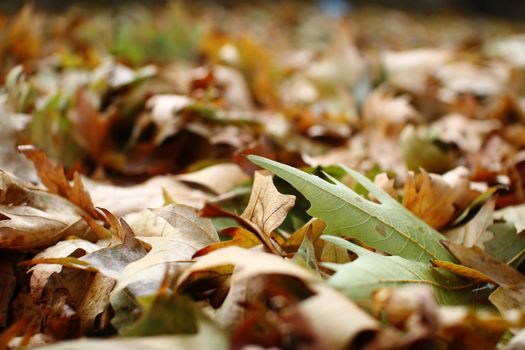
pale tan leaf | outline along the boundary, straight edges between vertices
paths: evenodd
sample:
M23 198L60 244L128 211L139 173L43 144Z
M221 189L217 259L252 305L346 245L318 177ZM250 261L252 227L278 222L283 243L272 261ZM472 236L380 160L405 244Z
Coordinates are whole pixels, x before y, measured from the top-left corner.
M328 349L347 349L350 344L362 333L376 331L379 327L379 323L350 300L338 292L333 289L323 285L319 285L314 287L316 294L299 303L299 309L309 322L315 333L320 335L323 348Z
M219 195L227 192L237 186L249 180L249 178L238 165L231 163L222 163L220 164L212 165L203 169L194 172L178 175L175 177L179 180L192 184L196 184L204 186L212 192Z
M267 172L256 171L251 197L247 207L241 215L241 217L253 223L260 232L266 235L269 235L280 226L295 203L295 196L289 195L284 195L278 192L273 183L273 176Z
M499 219L514 223L516 227L516 232L519 233L525 230L525 204L521 204L523 205L509 206L498 210L494 212L494 219Z
M175 229L169 236L171 238L183 238L189 241L203 246L218 242L219 238L217 233L210 218L206 218L200 217L196 209L190 206L179 204L175 204L159 209L152 209L153 213L164 219L169 225Z
M451 242L463 245L467 247L471 247L475 245L482 247L485 240L490 238L492 234L487 232L487 227L493 223L493 216L495 204L495 200L488 200L471 220L462 225L447 231L443 233Z
M164 202L164 190L177 203L184 204L195 207L201 207L205 201L212 200L214 196L200 190L194 189L178 180L172 175L156 176L140 184L131 186L123 187L94 181L87 178L82 179L96 206L108 209L118 217L131 213L138 212L148 208L158 208L163 206Z
M420 48L422 49L409 50L397 52L385 52L381 57L382 63L388 77L388 81L394 85L412 92L420 93L424 91L427 85L428 77L432 74L452 57L452 52L442 49Z
M307 270L291 262L288 262L281 258L275 255L236 247L229 247L209 253L197 259L197 261L187 270L186 270L178 281L178 288L182 288L192 282L193 275L197 272L219 267L230 266L235 266L240 278L249 278L261 274L280 274L294 276L306 282L314 282L319 279ZM228 272L223 272L231 275L231 268Z

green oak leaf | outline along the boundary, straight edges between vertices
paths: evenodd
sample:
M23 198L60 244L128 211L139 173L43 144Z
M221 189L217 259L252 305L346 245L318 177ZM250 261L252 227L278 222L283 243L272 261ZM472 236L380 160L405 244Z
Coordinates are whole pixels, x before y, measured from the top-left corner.
M471 291L473 285L459 277L447 271L435 268L427 263L412 261L396 256L386 256L375 253L341 238L326 235L321 238L326 241L342 247L358 255L357 259L351 262L342 264L332 263L323 263L322 265L335 271L328 281L331 286L340 291L348 297L357 302L363 303L369 300L373 291L382 288L396 287L410 283L428 285L433 289L434 295L438 303L446 305L468 304L473 301Z
M455 262L457 261L453 256L440 242L446 238L405 208L388 194L376 186L366 176L346 167L341 167L382 203L376 203L368 200L332 177L328 176L332 183L289 166L257 156L248 156L250 161L272 172L292 185L310 201L311 206L307 213L324 220L327 224L325 233L334 235L355 237L367 245L390 254L399 256L411 260L426 262L434 259Z

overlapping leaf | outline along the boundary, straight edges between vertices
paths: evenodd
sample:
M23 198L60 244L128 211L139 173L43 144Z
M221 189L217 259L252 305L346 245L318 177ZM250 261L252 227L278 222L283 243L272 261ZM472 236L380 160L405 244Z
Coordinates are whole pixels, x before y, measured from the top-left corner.
M322 238L327 241L343 247L358 255L357 260L344 264L325 263L324 266L335 270L335 274L329 279L329 284L354 300L363 302L369 299L373 291L382 288L393 287L411 283L428 285L432 287L437 301L442 304L468 304L471 299L469 292L471 284L446 271L440 271L425 263L405 259L399 256L385 256L373 252L337 237L326 236Z

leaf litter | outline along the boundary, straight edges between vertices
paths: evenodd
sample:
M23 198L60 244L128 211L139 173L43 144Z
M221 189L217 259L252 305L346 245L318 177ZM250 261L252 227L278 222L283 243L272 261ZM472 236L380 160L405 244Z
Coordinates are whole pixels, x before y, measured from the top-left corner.
M520 349L524 343L525 200L523 66L525 28L521 23L444 14L429 16L364 6L336 14L324 12L313 3L237 4L229 7L173 2L159 8L115 4L119 25L108 11L74 9L58 14L41 11L28 4L17 13L0 13L0 349L171 349L415 349Z

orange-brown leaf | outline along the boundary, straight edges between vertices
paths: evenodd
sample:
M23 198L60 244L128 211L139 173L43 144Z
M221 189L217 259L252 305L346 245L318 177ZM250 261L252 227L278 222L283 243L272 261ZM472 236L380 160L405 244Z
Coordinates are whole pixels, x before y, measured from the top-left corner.
M231 246L237 246L245 248L250 248L262 244L261 240L253 233L241 227L230 227L232 228L227 228L221 231L221 235L233 238L230 240L212 244L197 251L192 257L195 258L209 253L216 250Z
M70 184L66 177L63 166L59 165L53 165L46 155L43 151L32 146L23 145L25 146L19 146L19 150L28 158L33 162L37 171L38 175L43 183L51 193L55 193L67 199L82 209L94 218L103 220L104 216L97 211L94 206L90 195L85 189L78 173L74 173L73 184Z

